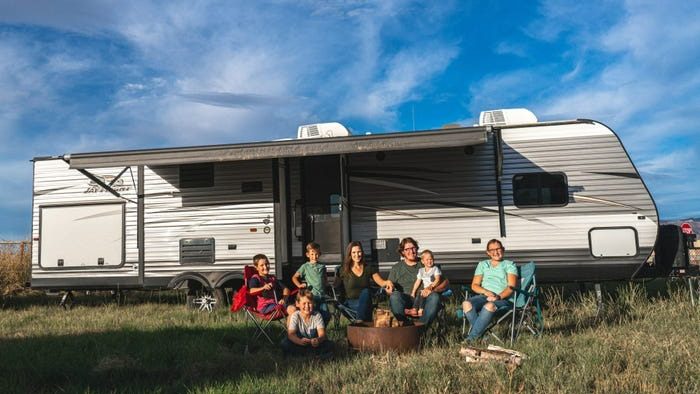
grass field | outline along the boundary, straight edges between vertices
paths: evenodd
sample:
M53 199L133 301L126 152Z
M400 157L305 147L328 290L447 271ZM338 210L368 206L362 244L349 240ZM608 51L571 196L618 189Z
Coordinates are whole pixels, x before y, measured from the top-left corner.
M365 392L410 393L481 392L487 393L536 392L700 392L700 361L695 351L700 348L697 332L700 325L700 312L691 306L685 288L663 283L660 292L651 292L643 284L625 284L607 294L603 312L596 320L596 302L592 293L566 295L558 288L549 288L545 293L546 332L540 339L524 334L513 347L530 356L517 370L500 364L468 364L457 354L460 346L459 327L456 321L446 344L438 344L430 338L422 350L408 354L359 354L346 350L343 331L330 330L330 335L338 344L335 359L323 361L303 359L284 360L276 347L264 345L253 348L249 354L244 354L247 330L241 315L219 310L209 314L186 309L181 296L171 293L129 293L125 305L116 306L108 295L96 294L79 296L72 310L64 310L56 306L57 298L36 294L22 294L3 298L0 313L0 392L184 392L207 393L250 392Z

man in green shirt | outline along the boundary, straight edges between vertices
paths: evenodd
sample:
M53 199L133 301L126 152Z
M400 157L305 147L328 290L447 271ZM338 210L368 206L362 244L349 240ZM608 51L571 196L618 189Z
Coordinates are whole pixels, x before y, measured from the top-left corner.
M415 283L420 266L418 258L418 243L412 238L408 237L401 240L398 252L404 258L391 268L388 279L394 284L394 288L390 295L389 301L392 312L398 321L407 321L405 310L413 306L414 300L410 294L414 283ZM433 321L440 307L440 296L438 292L433 291L425 299L423 316L418 320L427 326Z

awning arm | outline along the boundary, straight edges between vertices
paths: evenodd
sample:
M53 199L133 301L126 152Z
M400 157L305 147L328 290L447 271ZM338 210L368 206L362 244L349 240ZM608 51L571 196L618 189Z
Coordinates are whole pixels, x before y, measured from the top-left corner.
M126 167L120 173L110 184L106 184L103 180L86 170L78 168L77 170L85 176L100 186L113 195L119 198L123 199L132 203L136 204L137 202L123 196L112 187L112 186L116 181L122 175L130 168ZM64 156L63 160L69 163Z

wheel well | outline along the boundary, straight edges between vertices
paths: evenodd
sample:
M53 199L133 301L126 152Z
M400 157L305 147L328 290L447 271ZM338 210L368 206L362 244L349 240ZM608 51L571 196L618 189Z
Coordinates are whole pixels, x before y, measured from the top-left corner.
M192 284L197 285L201 285L202 288L211 290L213 287L206 278L202 275L198 273L194 272L189 272L178 275L169 282L168 287L172 289L182 288L186 282L188 289Z
M243 285L243 276L239 273L230 273L220 278L216 281L215 288L230 288L236 291Z

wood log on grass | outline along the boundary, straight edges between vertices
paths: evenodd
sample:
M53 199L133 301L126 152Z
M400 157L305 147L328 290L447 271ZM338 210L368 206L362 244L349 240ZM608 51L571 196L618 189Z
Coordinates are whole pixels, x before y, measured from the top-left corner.
M481 349L469 346L461 348L459 352L460 355L465 357L465 361L470 362L486 362L493 361L520 366L523 359L527 357L519 352L508 349L499 350L491 349Z

